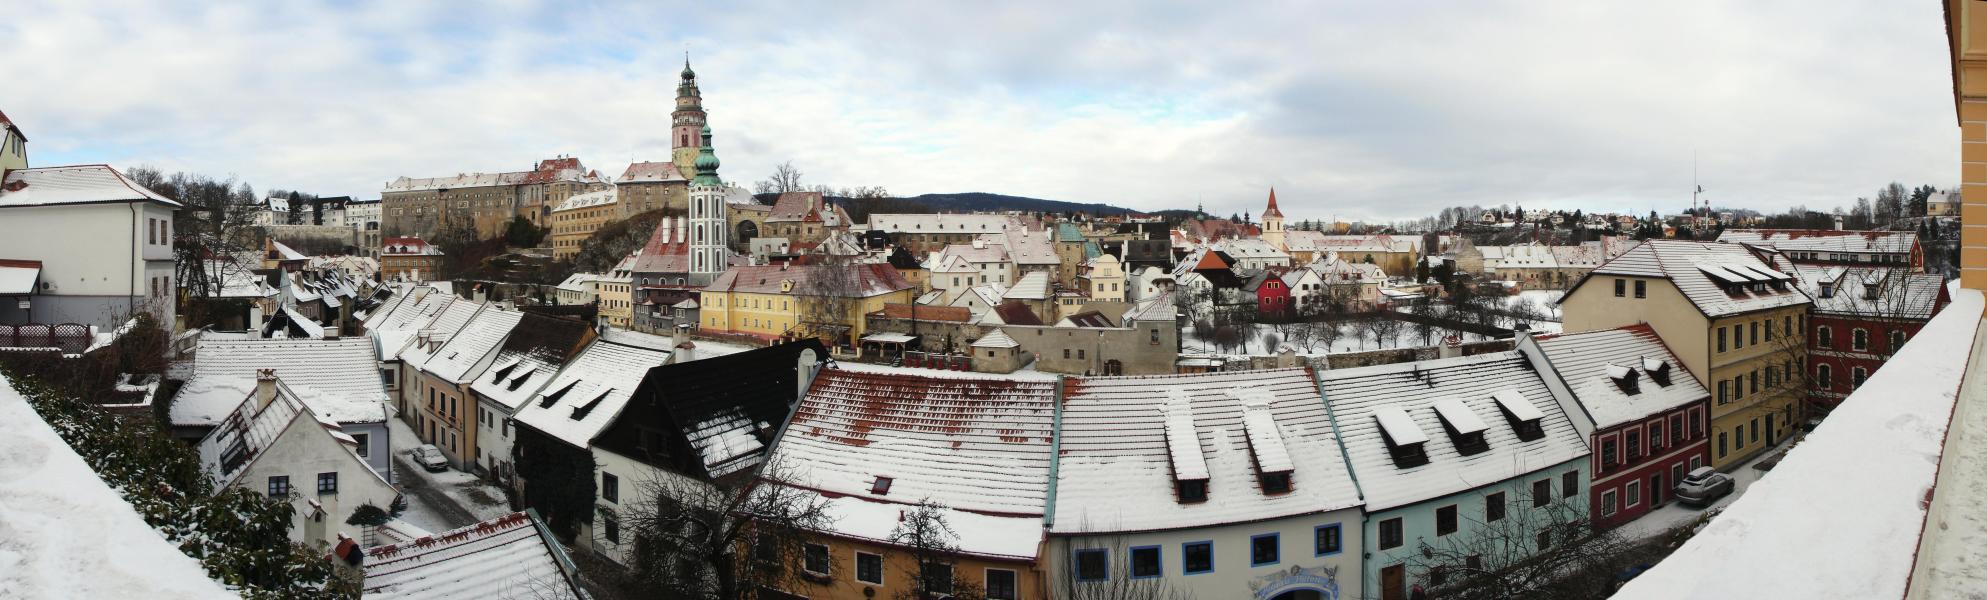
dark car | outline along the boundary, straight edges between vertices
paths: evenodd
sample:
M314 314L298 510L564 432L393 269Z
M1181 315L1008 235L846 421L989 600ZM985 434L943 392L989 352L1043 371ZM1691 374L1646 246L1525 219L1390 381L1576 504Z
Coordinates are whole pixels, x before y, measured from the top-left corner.
M1715 471L1712 467L1704 466L1691 471L1684 480L1677 484L1674 489L1674 496L1682 504L1702 507L1710 504L1734 491L1735 481L1728 475Z

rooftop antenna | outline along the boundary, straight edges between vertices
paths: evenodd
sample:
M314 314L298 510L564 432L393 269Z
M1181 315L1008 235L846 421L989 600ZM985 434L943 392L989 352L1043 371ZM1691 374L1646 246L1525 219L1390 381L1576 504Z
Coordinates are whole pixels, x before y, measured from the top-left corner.
M1693 229L1700 231L1706 228L1709 212L1708 199L1702 199L1702 204L1700 208L1700 196L1704 190L1699 182L1698 171L1698 152L1693 149L1693 194L1691 207L1696 214L1692 219Z

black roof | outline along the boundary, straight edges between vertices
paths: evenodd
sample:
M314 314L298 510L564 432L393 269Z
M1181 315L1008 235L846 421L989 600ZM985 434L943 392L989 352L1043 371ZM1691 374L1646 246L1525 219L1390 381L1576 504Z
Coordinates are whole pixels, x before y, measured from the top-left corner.
M698 450L706 439L744 431L757 438L762 446L756 454L742 459L755 461L768 451L805 385L799 378L813 373L799 368L803 352L811 351L818 362L829 354L817 340L809 339L720 356L651 368L620 415L595 441L596 445L644 462L695 477L712 478L709 462Z

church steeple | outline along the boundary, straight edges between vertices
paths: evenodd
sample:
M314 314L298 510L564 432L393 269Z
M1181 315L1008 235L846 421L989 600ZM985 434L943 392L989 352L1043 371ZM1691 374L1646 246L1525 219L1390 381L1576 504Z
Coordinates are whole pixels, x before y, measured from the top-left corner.
M701 144L698 156L694 164L696 174L693 183L697 185L716 186L722 184L717 175L717 171L721 163L716 156L712 143L712 133L710 127L706 126L700 130Z
M1261 215L1263 223L1261 233L1261 239L1281 250L1287 251L1284 226L1283 216L1278 208L1274 189L1272 186L1270 193L1267 207Z

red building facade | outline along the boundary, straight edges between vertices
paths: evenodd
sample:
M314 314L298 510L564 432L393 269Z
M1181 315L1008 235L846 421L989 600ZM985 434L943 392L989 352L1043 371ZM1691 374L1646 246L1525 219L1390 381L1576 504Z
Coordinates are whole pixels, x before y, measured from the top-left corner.
M1651 415L1646 418L1595 432L1592 437L1593 480L1590 490L1590 517L1597 527L1610 528L1631 521L1672 500L1672 488L1688 471L1710 463L1709 442L1706 427L1709 411L1709 395L1686 406Z
M1903 269L1815 268L1803 266L1799 270L1802 282L1815 301L1809 324L1808 348L1809 402L1816 414L1825 414L1853 392L1919 331L1951 299L1939 276L1911 273Z
M1255 290L1258 303L1259 313L1264 316L1281 316L1287 314L1293 309L1291 292L1288 285L1279 277L1272 275L1267 275L1261 279Z

